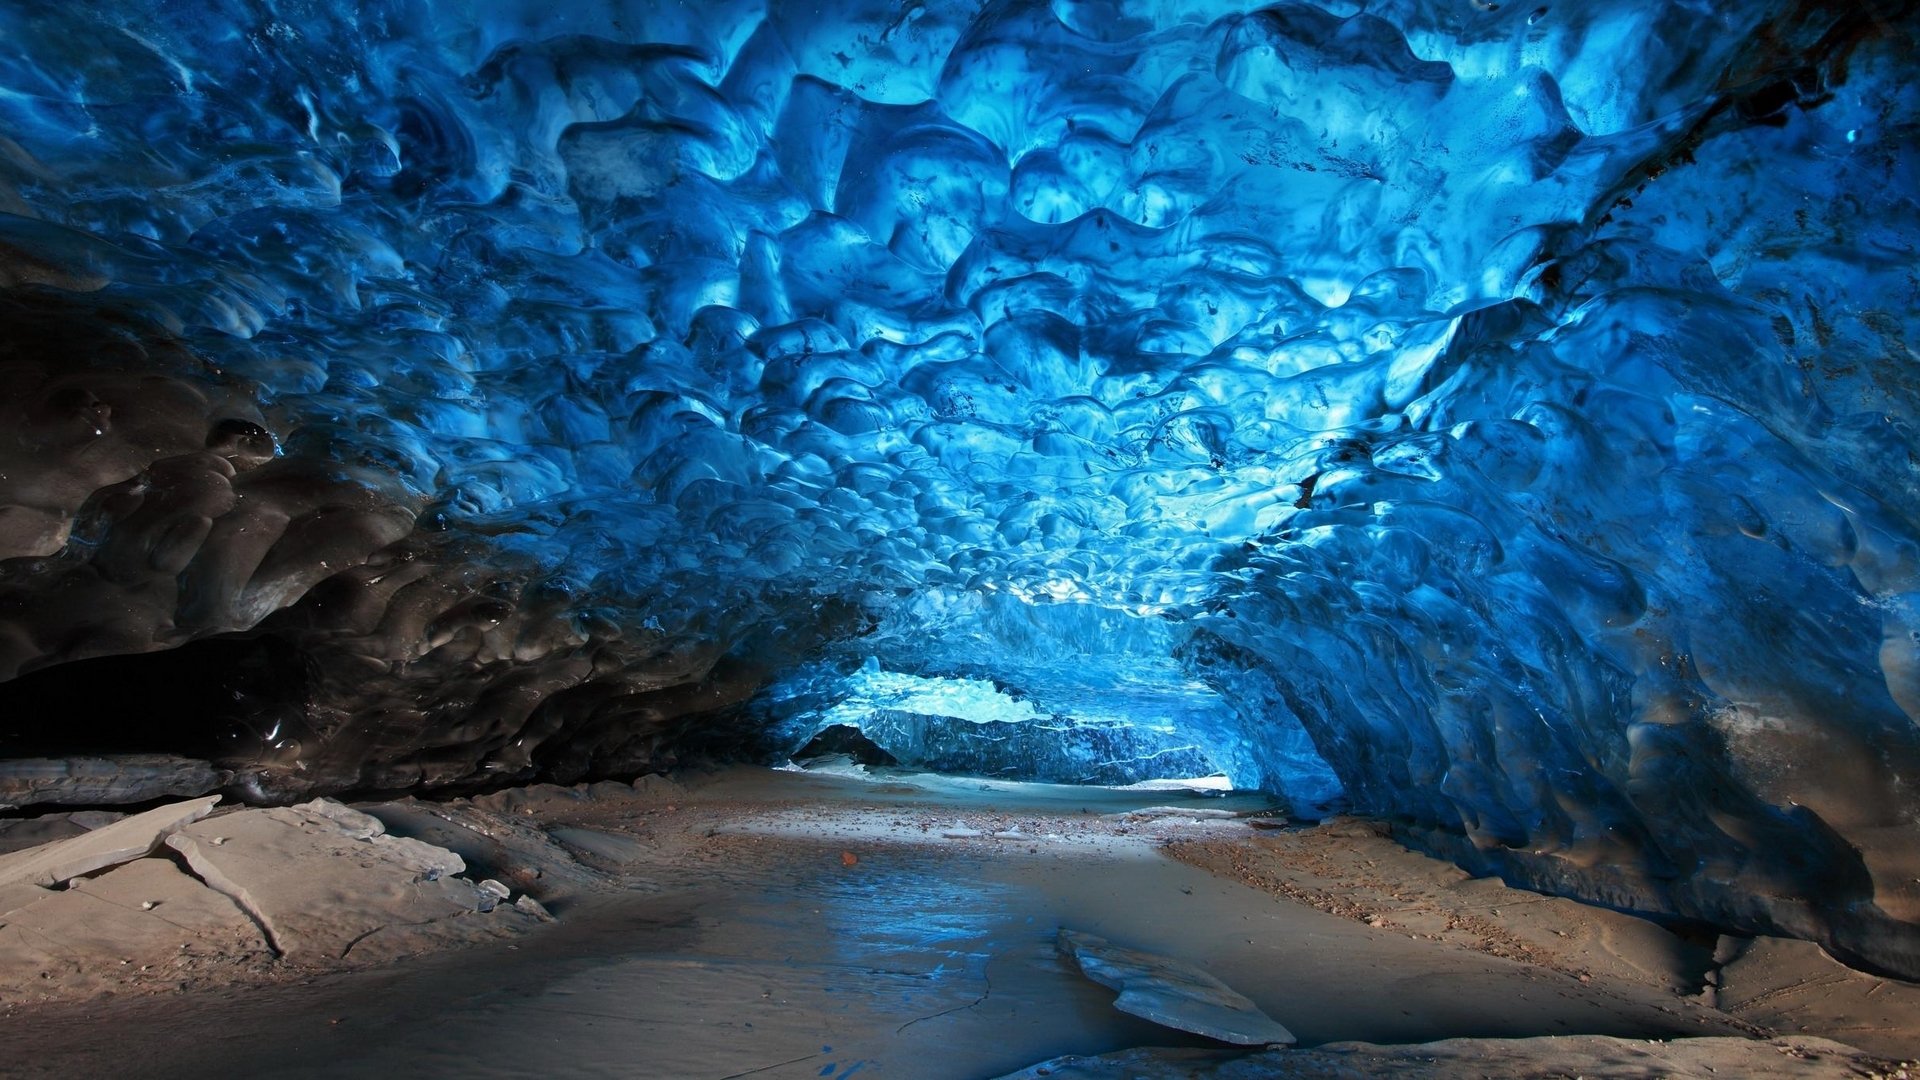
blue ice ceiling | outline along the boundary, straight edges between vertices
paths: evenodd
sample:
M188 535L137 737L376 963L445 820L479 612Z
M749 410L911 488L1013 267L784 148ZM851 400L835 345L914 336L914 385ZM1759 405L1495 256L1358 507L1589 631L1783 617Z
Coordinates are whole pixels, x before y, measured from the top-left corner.
M0 5L0 676L42 681L106 658L171 649L238 707L205 748L261 793L590 775L658 766L738 725L746 702L797 664L877 660L890 670L1106 689L1123 668L1218 695L1205 737L1271 786L1323 760L1359 808L1396 818L1467 861L1616 903L1808 934L1891 969L1919 972L1920 520L1916 520L1915 25L1897 4L1391 1L1376 4L1064 3L124 2ZM1058 608L1089 629L1042 654L1006 612ZM1157 652L1115 643L1124 622L1153 625Z

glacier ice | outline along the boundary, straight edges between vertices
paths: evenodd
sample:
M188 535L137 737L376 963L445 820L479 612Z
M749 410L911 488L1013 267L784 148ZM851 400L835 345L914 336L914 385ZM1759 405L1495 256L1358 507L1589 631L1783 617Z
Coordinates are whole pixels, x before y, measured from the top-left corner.
M1016 697L981 679L911 675L881 670L876 663L846 674L800 670L772 687L766 738L779 756L800 760L816 749L828 756L845 753L859 763L893 765L937 773L1054 784L1128 785L1153 780L1195 780L1223 775L1202 745L1188 740L1170 719L1132 715L1102 721L1038 711L1030 700Z
M1222 775L1235 787L1281 795L1298 814L1315 816L1344 806L1340 782L1295 717L1257 705L1245 686L1222 687L1217 673L1195 671L1174 654L1190 637L1184 625L1167 619L1144 619L1097 604L1063 601L1037 604L993 589L962 593L930 588L893 607L866 633L827 648L822 659L788 668L745 708L765 754L776 760L807 748L825 732L827 751L846 746L850 729L896 764L938 771L1042 782L1116 784Z
M261 798L630 772L753 743L763 689L861 662L924 678L997 678L1064 715L1179 716L1178 733L1236 778L1389 816L1467 863L1623 905L1805 935L1888 970L1920 974L1920 482L1916 482L1916 21L1900 6L1569 0L1547 4L1026 0L320 2L129 0L0 7L0 646L1 753L195 753ZM168 651L197 674L193 691L158 688L148 725L88 712L136 654Z

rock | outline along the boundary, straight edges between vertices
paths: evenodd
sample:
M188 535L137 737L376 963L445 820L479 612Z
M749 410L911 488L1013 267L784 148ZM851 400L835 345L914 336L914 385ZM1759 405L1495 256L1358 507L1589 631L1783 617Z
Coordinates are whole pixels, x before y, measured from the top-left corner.
M1121 1011L1170 1027L1237 1045L1292 1045L1296 1040L1292 1033L1261 1011L1258 1006L1197 967L1170 958L1117 946L1097 936L1062 929L1057 936L1057 949L1075 962L1089 979L1120 992L1114 1006Z
M637 778L631 783L634 795L643 799L658 801L665 801L684 797L688 793L685 785L663 774L649 774Z
M510 815L530 815L545 811L572 809L589 798L585 788L573 788L543 783L513 788L472 798L471 803L479 808Z
M1423 1044L1389 1046L1355 1042L1327 1044L1313 1049L1241 1052L1159 1048L1142 1048L1095 1056L1066 1055L999 1078L1003 1080L1351 1080L1391 1075L1398 1080L1454 1080L1466 1076L1490 1080L1532 1080L1539 1077L1581 1077L1587 1080L1722 1080L1730 1076L1760 1080L1845 1080L1898 1074L1852 1047L1824 1039L1795 1037L1767 1041L1728 1037L1692 1038L1666 1042L1585 1035L1512 1039L1453 1039Z
M60 758L26 758L0 761L0 809L40 804L111 805L147 802L159 798L203 795L225 785L233 775L205 761L160 753Z
M178 974L175 965L185 948L197 957L217 956L231 960L264 954L268 947L255 923L228 898L196 881L166 859L140 858L95 878L79 880L71 888L54 891L34 889L38 896L23 906L1 903L10 909L0 920L0 988L48 990L38 982L40 972L47 971L60 988L117 985L126 979L125 967L164 966L168 978Z
M256 919L277 951L291 958L376 959L412 953L441 942L497 935L503 928L492 920L458 919L479 908L480 889L458 876L465 864L457 854L422 841L369 832L370 816L322 800L320 804L239 812L176 832L167 840L207 884L230 897ZM227 838L224 844L211 843L217 835Z
M531 896L523 895L512 904L514 908L542 922L548 922L553 921L553 917L545 906Z
M121 819L80 835L0 857L0 886L17 883L48 886L148 855L172 832L206 816L221 799L214 795L166 806Z

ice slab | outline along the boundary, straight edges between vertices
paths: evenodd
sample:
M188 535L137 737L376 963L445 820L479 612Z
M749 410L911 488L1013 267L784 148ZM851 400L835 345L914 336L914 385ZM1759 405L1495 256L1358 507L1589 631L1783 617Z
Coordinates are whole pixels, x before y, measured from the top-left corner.
M75 881L74 887L44 892L23 906L0 901L0 907L13 907L0 918L0 987L14 996L39 989L36 979L69 991L82 984L109 988L183 976L183 957L194 964L211 955L230 960L267 955L268 947L255 923L232 900L199 882L166 859L143 857L94 878Z
M1169 1027L1242 1046L1292 1045L1296 1040L1293 1034L1259 1009L1257 1005L1196 966L1171 958L1114 945L1105 939L1085 933L1061 929L1055 942L1060 954L1073 960L1087 977L1120 993L1114 1004L1117 1009Z
M166 838L197 876L232 899L256 919L277 951L290 958L362 959L420 951L429 940L490 936L500 930L497 922L460 918L481 908L483 895L475 884L457 876L466 868L458 854L417 839L387 836L374 818L338 804L243 811L191 826Z
M0 886L19 883L48 887L114 865L146 856L177 830L205 817L221 799L218 794L161 807L118 820L78 836L0 857Z

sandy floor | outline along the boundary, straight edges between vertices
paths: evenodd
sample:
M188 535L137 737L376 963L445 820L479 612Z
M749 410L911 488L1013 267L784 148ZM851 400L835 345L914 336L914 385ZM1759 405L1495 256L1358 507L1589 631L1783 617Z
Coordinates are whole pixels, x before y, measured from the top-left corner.
M1764 1033L1757 1019L1715 1009L1699 992L1714 961L1710 943L1686 943L1645 922L1475 881L1354 825L1276 832L1249 827L1258 801L929 779L888 783L743 769L630 799L523 796L502 806L542 826L616 886L574 884L543 897L559 921L530 934L351 973L250 978L243 985L11 1008L0 1022L0 1070L19 1076L537 1076L978 1078L1002 1075L1058 1055L1103 1053L1136 1046L1217 1046L1115 1012L1112 992L1083 979L1052 946L1062 925L1201 965L1289 1027L1305 1047L1342 1040L1402 1043L1475 1036L1610 1035L1647 1039ZM1881 1055L1920 1045L1899 1016L1878 1027ZM1162 804L1218 815L1126 814Z

